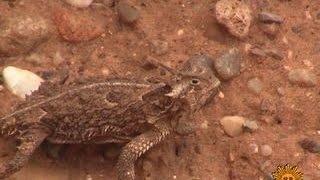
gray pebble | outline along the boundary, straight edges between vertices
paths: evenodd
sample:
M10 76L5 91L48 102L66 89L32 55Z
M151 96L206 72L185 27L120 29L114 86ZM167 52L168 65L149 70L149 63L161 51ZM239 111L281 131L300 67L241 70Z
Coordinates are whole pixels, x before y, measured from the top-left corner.
M119 15L120 20L125 23L130 24L134 23L139 19L140 15L139 11L135 8L132 4L125 0L120 0L120 1L117 6L117 8Z
M316 85L317 83L317 79L316 75L309 71L310 70L304 69L294 69L290 71L288 75L289 81L294 84L297 84L302 87L312 87Z
M268 12L262 12L258 14L258 20L262 22L271 23L283 23L284 20L283 17L280 16L276 14Z
M260 57L266 57L266 55L265 51L259 48L252 48L248 51L252 54Z
M176 127L176 129L175 129L177 133L183 135L187 135L193 133L194 133L195 129L194 127L194 123L190 122L185 122L181 121L183 122L179 122Z
M315 141L311 139L307 138L305 139L304 139L301 141L300 142L301 147L306 150L312 153L320 153L320 141Z
M256 121L252 120L250 120L246 119L243 125L246 129L247 128L252 131L256 131L258 129L258 125Z
M16 16L5 18L1 24L0 29L0 56L16 56L20 54L24 54L28 52L37 46L49 37L50 31L49 23L46 20L39 16L28 16L16 15Z
M263 83L262 82L262 81L257 78L253 78L251 79L247 82L247 86L250 91L251 92L257 95L259 95L263 89L264 87Z
M261 155L263 156L267 156L265 157L270 156L271 156L273 151L270 145L262 145L261 148Z
M269 49L271 50L267 50L265 51L268 56L278 60L282 60L284 57L284 56L279 50L275 49Z
M159 56L162 55L166 54L168 51L168 46L169 48L168 42L159 40L156 40L152 41L152 50L155 54Z
M293 32L297 34L303 31L303 29L304 29L302 25L296 25L292 27L291 30Z
M233 137L238 135L242 133L243 131L243 125L245 121L245 118L240 116L225 116L220 120L220 124L221 124L224 130L228 135Z
M217 72L223 79L228 80L240 74L241 63L240 62L241 58L240 57L240 51L236 48L232 48L225 53L214 61L214 65Z
M213 68L213 61L209 56L205 54L200 54L202 55L194 55L189 59L186 62L183 66L182 71L191 73L195 74L199 74L213 71L212 66Z
M270 23L272 24L261 24L260 27L265 34L271 39L274 39L278 33L279 31L279 25L274 23Z

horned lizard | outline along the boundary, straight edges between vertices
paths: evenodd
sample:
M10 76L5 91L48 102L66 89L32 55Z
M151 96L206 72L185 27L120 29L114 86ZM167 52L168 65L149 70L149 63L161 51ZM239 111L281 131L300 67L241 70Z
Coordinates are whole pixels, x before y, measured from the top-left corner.
M158 63L152 63L152 66L146 66L153 70L161 72L159 76L140 78L122 78L118 77L98 80L83 81L62 85L49 82L43 83L40 88L19 105L16 110L0 119L0 131L3 136L15 138L19 143L15 155L7 162L0 164L0 179L7 177L21 169L27 162L37 147L45 140L54 143L68 143L72 144L81 143L86 144L114 143L127 143L122 149L117 162L118 180L135 180L135 174L134 166L136 160L148 150L162 141L174 130L172 121L176 121L180 115L189 115L203 107L216 93L220 82L215 76L207 61L194 59L187 62L180 71L175 70Z

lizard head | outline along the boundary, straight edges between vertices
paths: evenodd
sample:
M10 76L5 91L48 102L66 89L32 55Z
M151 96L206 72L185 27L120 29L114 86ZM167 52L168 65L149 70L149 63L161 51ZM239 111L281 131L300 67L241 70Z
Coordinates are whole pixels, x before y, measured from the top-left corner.
M177 98L181 98L187 101L190 106L192 112L197 111L211 100L215 96L218 91L218 86L219 88L220 83L219 79L215 77L213 70L211 69L212 65L212 61L206 56L201 55L199 56L195 56L186 62L183 67L180 71L176 79L176 83L174 84L171 92L166 95Z

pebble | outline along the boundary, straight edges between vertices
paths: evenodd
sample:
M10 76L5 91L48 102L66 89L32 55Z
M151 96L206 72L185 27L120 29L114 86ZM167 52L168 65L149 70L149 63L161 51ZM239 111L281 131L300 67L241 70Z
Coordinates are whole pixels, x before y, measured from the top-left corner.
M274 23L270 23L272 24L261 24L260 27L263 32L271 39L274 39L278 33L279 31L279 25Z
M153 41L152 42L152 50L156 55L160 56L166 54L168 51L168 46L169 48L168 42L159 40L155 40Z
M26 95L31 95L32 92L38 89L41 84L44 80L42 78L35 74L27 70L22 69L11 66L10 66L3 68L2 74L6 88L11 92L21 98L25 99Z
M90 6L90 4L94 1L92 0L66 0L67 3L75 7L81 8L85 8L89 6Z
M280 16L276 14L268 12L262 12L258 14L258 20L265 23L283 23L284 20L283 17Z
M306 150L312 153L320 153L320 141L317 141L307 138L305 139L304 139L301 141L300 142L301 147Z
M232 35L239 38L243 38L247 36L248 35L251 24L252 19L251 10L247 4L246 5L244 1L232 0L221 0L216 3L215 8L216 18L218 22L225 26Z
M291 31L297 34L302 32L304 30L303 25L296 25L292 27L291 26Z
M213 64L213 60L206 54L202 54L198 55L194 55L189 58L184 64L182 70L183 71L188 73L197 74L199 75L203 73L208 73L206 72L212 73L213 69L212 70ZM217 80L218 82L218 79Z
M194 123L190 122L186 122L182 121L183 122L179 122L176 127L176 129L175 129L178 134L182 135L186 135L194 133L195 129L194 127Z
M96 18L92 16L81 11L77 12L77 11L72 12L71 10L62 10L55 13L54 16L53 20L56 26L59 33L62 37L64 39L70 42L75 42L73 43L92 40L100 36L104 33L104 23L102 19Z
M220 120L220 124L221 124L223 128L226 133L227 134L232 137L236 136L242 133L243 131L243 125L245 121L245 118L240 116L226 116L221 119Z
M21 54L25 54L29 52L38 46L47 39L51 33L50 30L51 28L48 22L43 18L39 16L30 16L16 15L12 17L3 18L0 28L0 56L16 56Z
M260 106L260 110L262 113L266 112L270 112L271 110L271 108L272 104L270 100L266 99L262 99L261 102Z
M258 125L256 121L252 120L250 120L246 119L244 122L243 127L247 128L252 131L256 131L258 129Z
M261 170L264 171L269 167L272 165L271 160L267 160L263 162L260 167Z
M312 87L316 85L317 83L317 79L316 75L309 71L310 70L304 69L293 69L292 71L291 69L288 75L289 81L294 84L297 84L302 87Z
M270 145L264 144L266 145L262 145L260 148L261 152L261 155L267 157L267 156L271 156L273 152L273 151Z
M255 154L259 152L259 148L257 144L253 143L251 144L249 144L249 149L252 154Z
M130 24L134 23L139 19L140 15L139 11L135 8L132 4L125 0L122 0L118 3L117 8L117 12L118 10L120 20L125 23Z
M214 66L217 72L223 79L228 80L240 74L241 64L240 52L237 48L233 48L229 50L221 56L217 58L214 62Z
M250 51L249 52L254 55L261 57L266 57L266 55L265 51L259 48L252 48L248 50Z
M268 56L278 60L282 60L284 57L284 56L279 50L275 49L268 49L270 50L266 50L265 52Z
M251 79L247 82L247 86L250 91L251 92L257 95L259 95L263 89L264 87L263 83L262 82L262 81L257 78L253 78Z

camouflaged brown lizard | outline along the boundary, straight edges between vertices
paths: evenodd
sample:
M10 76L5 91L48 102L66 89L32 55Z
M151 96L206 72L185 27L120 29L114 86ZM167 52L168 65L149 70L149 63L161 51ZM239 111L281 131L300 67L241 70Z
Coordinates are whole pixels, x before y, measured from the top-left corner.
M126 143L119 156L117 166L119 180L135 180L135 174L134 165L136 160L148 150L162 141L173 131L172 121L177 121L178 117L185 117L200 109L204 105L215 95L220 82L214 75L209 66L207 59L195 58L187 62L181 71L177 71L156 63L151 66L152 71L161 71L160 76L141 78L114 78L96 81L80 82L66 85L62 85L46 82L13 112L0 119L0 126L1 134L8 137L13 137L20 142L14 156L7 162L0 164L0 179L7 177L21 169L27 162L37 147L45 140L54 143L65 143L72 144L81 143L86 144L116 143ZM164 74L169 74L169 78Z

